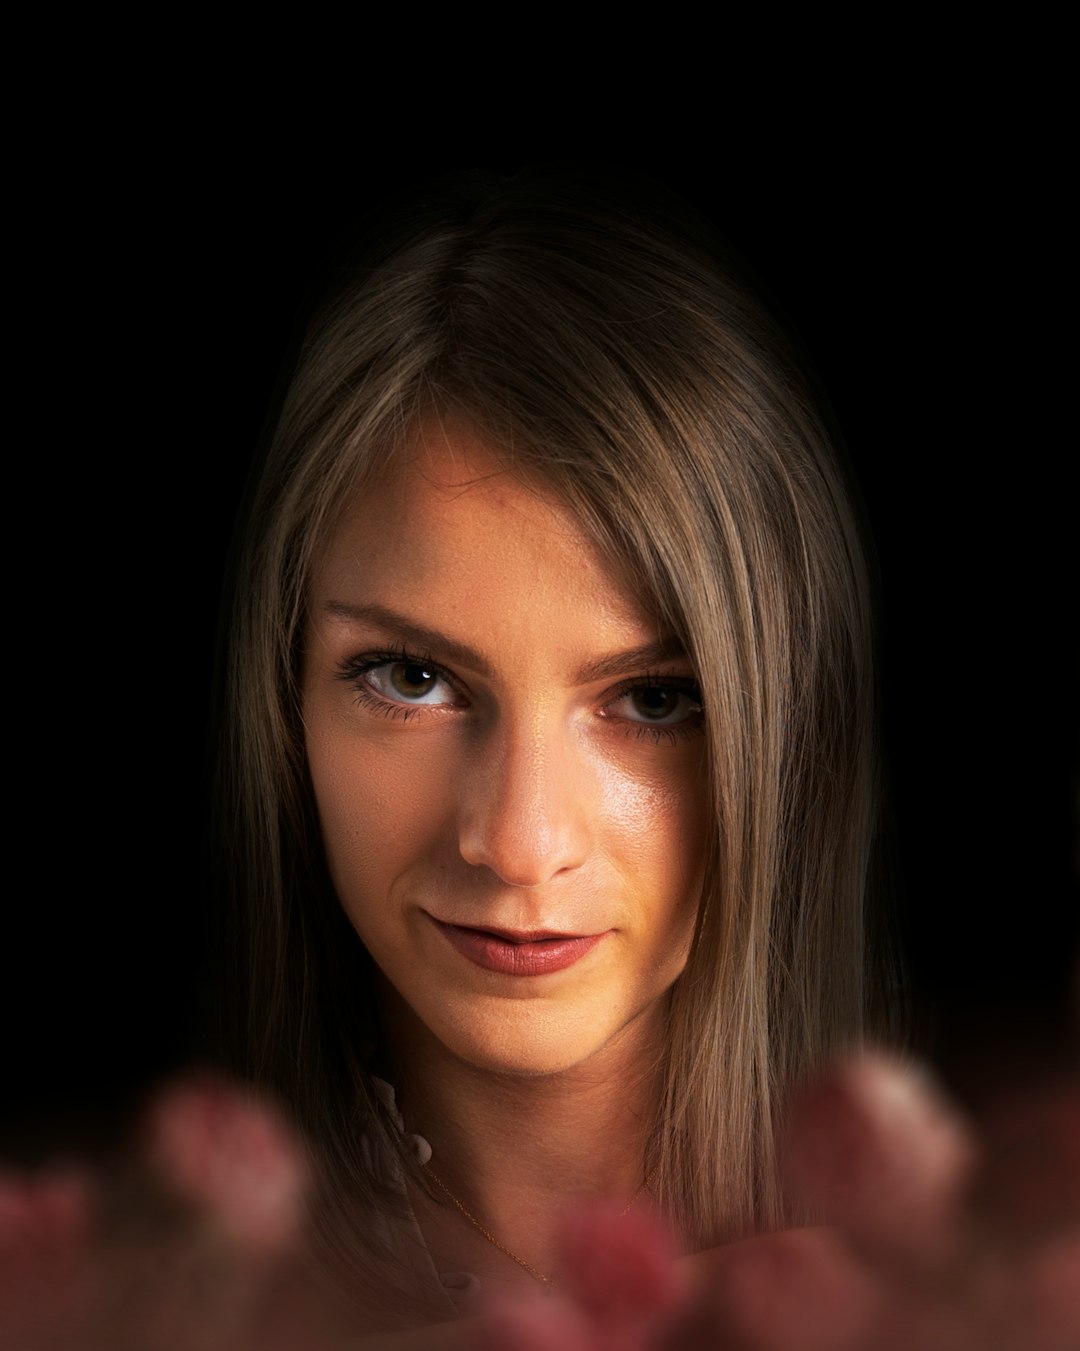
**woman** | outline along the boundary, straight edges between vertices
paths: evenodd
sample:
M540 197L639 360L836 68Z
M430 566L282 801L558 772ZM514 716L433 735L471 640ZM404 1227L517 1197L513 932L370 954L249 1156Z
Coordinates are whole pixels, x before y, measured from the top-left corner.
M535 173L504 183L478 177L441 186L370 233L364 257L309 329L255 493L233 583L219 818L231 867L240 1068L292 1105L329 1182L319 1220L323 1259L364 1304L445 1316L462 1270L490 1288L557 1283L556 1224L569 1202L590 1196L661 1212L694 1253L787 1219L776 1170L774 1124L797 1080L859 1038L883 988L868 943L867 896L876 821L867 588L859 540L826 423L777 326L705 227L654 188Z

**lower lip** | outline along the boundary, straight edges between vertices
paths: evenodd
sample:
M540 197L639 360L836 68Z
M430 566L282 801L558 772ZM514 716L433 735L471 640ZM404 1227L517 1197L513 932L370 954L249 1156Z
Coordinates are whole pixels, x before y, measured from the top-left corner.
M480 930L462 927L434 920L435 925L457 951L481 968L498 973L522 977L533 977L564 970L579 961L605 938L605 933L586 936L559 936L524 942L514 942Z

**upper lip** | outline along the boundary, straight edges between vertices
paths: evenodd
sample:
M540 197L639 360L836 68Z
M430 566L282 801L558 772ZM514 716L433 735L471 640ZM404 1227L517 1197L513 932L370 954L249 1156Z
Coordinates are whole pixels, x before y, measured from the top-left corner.
M436 922L451 927L470 930L479 933L493 936L510 943L519 945L557 939L574 939L595 936L591 934L578 934L542 929L538 930L518 931L491 925L464 924L441 919L436 916L431 916Z

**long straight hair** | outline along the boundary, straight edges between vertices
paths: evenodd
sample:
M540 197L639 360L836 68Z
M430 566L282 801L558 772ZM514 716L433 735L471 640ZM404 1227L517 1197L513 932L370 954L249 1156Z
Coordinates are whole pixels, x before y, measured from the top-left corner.
M477 175L442 185L383 221L309 329L254 491L233 574L217 818L230 875L238 1065L292 1106L343 1197L328 1243L346 1244L347 1214L386 1203L358 1148L359 1131L390 1149L398 1135L369 1072L378 1041L369 960L331 892L303 752L297 658L312 570L344 507L379 478L423 416L463 416L513 464L551 486L694 660L705 704L709 768L700 788L713 808L703 895L689 961L670 995L662 1095L649 1148L657 1195L692 1250L783 1221L774 1155L774 1122L796 1080L861 1036L876 969L867 954L867 897L877 810L867 581L858 533L828 425L779 328L705 225L653 186L537 171L507 182Z

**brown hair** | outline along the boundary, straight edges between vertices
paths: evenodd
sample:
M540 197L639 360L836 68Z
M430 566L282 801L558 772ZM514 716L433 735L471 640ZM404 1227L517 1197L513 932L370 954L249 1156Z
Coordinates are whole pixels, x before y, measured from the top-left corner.
M782 334L707 229L659 190L635 182L601 187L574 174L536 172L506 183L476 176L439 189L393 217L309 329L254 496L236 570L229 644L219 823L231 861L238 990L244 990L243 1067L290 1102L356 1204L378 1200L357 1151L358 1127L394 1136L371 1087L366 1058L376 1033L364 992L366 956L329 889L304 762L296 658L312 564L345 502L374 477L425 413L461 414L509 455L553 486L608 555L618 560L695 661L707 713L714 826L693 952L671 995L662 1105L652 1144L657 1193L693 1249L781 1221L782 1203L774 1167L773 1122L794 1080L862 1034L868 999L866 897L876 813L868 599L862 552L829 430Z

